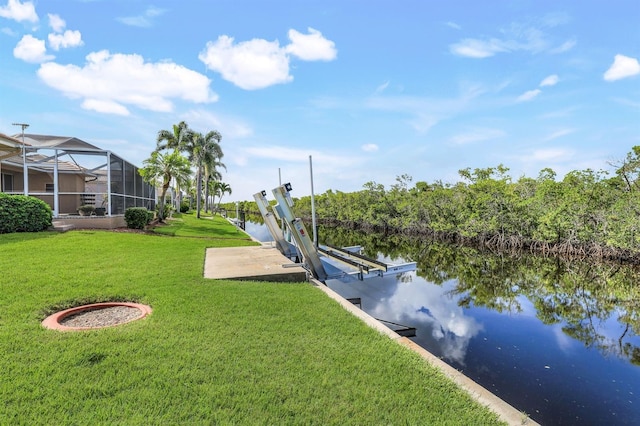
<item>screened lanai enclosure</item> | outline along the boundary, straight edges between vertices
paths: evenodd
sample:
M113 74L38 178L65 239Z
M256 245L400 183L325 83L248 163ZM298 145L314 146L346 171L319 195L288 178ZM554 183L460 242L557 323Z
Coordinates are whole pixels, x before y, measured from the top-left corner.
M112 152L98 147L77 138L29 134L11 136L0 135L0 188L2 192L13 194L23 194L40 198L52 207L54 218L61 218L79 215L87 211L106 216L123 215L128 207L143 207L154 211L156 203L156 194L154 186L144 182L138 171L137 167Z

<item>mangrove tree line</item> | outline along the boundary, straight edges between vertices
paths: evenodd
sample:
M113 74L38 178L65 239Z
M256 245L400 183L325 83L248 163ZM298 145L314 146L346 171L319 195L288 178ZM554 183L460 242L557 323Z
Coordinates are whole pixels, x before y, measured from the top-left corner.
M404 175L396 177L396 183L387 188L375 181L367 182L362 190L349 193L330 190L315 197L315 208L319 223L349 228L427 236L443 240L503 248L520 249L561 254L577 254L640 261L640 146L635 146L624 159L612 164L613 171L587 169L568 173L560 180L551 168L544 168L535 178L523 176L514 181L505 166L459 170L460 181L453 184L436 181L431 183L419 181L414 184L411 176ZM299 217L308 218L311 214L311 197L303 197L295 200L294 210ZM244 203L245 211L258 211L252 203Z

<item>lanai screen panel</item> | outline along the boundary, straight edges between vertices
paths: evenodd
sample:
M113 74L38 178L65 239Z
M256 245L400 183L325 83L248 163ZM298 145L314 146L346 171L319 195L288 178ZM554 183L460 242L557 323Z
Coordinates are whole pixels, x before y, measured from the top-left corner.
M124 166L124 180L125 184L124 187L125 189L124 194L127 196L136 196L135 185L135 176L137 172L136 168L131 164L125 161Z
M115 155L111 154L110 159L110 169L111 211L112 214L124 214L124 209L125 211L123 194L124 186L124 161Z
M134 207L145 207L151 210L155 209L155 191L153 187L145 182L139 174L138 168L115 155L111 153L111 186L112 214L124 214L127 208Z
M145 183L142 178L136 170L135 177L136 178L135 183L135 192L137 196L142 197L146 197L144 189Z

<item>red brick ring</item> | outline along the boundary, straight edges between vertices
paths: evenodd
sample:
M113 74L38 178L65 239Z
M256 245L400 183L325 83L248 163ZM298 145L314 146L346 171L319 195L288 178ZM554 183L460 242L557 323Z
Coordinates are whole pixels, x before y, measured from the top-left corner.
M53 314L49 316L42 321L42 325L46 328L62 331L72 331L87 330L108 327L124 324L136 320L141 319L150 314L152 310L150 306L137 303L123 302L105 302L80 306L64 310Z

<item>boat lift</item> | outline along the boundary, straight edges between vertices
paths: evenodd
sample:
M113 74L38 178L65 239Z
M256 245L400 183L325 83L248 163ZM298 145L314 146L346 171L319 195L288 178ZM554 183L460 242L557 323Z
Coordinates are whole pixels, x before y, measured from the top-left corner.
M360 246L340 248L327 245L323 246L315 245L309 235L301 218L296 218L292 210L293 202L290 193L292 186L288 183L277 187L271 190L278 204L272 207L274 214L269 211L270 204L266 198L266 190L254 194L254 198L277 247L285 256L298 262L302 257L302 266L315 278L324 283L328 279L342 278L347 275L355 276L360 280L372 277L380 277L390 274L398 274L416 270L416 262L411 262L398 265L387 264L360 254ZM276 219L282 220L296 244L288 242ZM346 269L336 267L334 263L342 264Z

